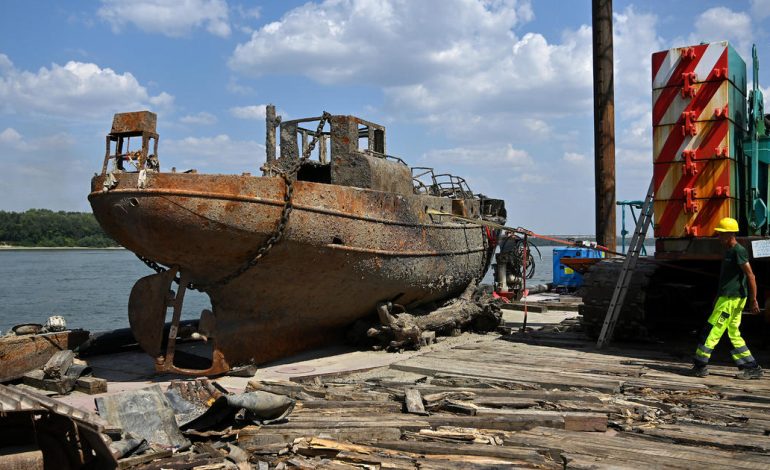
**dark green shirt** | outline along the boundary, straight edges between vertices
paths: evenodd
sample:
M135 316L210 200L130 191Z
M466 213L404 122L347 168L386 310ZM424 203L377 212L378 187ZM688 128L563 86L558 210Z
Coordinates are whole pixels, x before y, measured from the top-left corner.
M748 262L748 255L746 249L738 243L735 246L727 250L721 265L719 280L718 296L733 297L747 297L748 293L746 276L741 267L744 264Z

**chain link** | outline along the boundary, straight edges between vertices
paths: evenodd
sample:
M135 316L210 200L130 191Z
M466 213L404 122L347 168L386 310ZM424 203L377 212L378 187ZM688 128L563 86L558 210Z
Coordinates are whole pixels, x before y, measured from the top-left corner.
M187 288L201 291L227 284L257 264L283 237L290 218L294 188L294 183L297 179L298 173L303 163L308 160L317 143L325 125L331 119L331 115L324 111L314 135L300 158L285 164L264 165L268 172L274 172L281 175L286 185L283 208L276 228L270 236L250 260L228 275L211 284L199 285L192 283L188 284ZM156 262L137 254L135 255L149 267L159 273L168 270ZM179 283L181 279L177 276L174 281Z

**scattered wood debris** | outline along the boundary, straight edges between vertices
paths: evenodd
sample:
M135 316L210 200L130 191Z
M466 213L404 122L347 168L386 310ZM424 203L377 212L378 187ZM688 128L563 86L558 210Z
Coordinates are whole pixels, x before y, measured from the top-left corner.
M2 358L2 367L0 367L0 382L7 382L21 378L26 373L41 367L59 351L76 348L87 340L90 332L84 330L46 331L42 325L36 325L36 328L22 328L29 325L21 325L13 330L14 332L0 337L0 358Z
M598 351L579 332L574 320L548 332L510 336L423 354L381 369L347 377L336 376L324 382L319 376L305 382L273 381L252 381L248 388L293 396L298 402L287 421L265 426L246 426L236 433L238 446L250 454L250 463L280 469L303 468L525 468L686 468L728 465L746 468L766 468L770 463L770 418L770 381L735 382L731 368L714 366L712 376L703 380L685 375L690 363L677 357L680 351L642 345Z
M25 385L56 394L63 395L70 393L74 388L85 393L93 394L107 392L107 381L103 379L92 377L90 368L86 362L75 358L75 352L65 349L57 352L40 368L26 372L22 378Z
M175 408L177 422L190 445L172 449L152 444L117 459L118 468L147 469L174 468L232 469L391 468L399 469L534 468L704 468L725 466L762 469L770 467L770 379L736 382L733 368L714 364L709 377L697 378L686 375L690 366L687 353L692 345L626 344L597 351L579 330L578 322L573 319L547 331L510 335L431 350L379 369L346 375L320 376L294 381L252 380L245 391L275 394L294 407L288 407L273 420L238 419L231 414L210 429L182 424L234 394L205 379L174 381L164 395L182 398L196 406L188 411Z

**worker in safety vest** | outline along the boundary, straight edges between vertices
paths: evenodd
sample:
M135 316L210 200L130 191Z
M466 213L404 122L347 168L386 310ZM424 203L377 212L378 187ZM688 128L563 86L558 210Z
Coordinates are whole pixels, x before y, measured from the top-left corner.
M749 263L746 249L737 242L735 235L739 230L738 222L732 218L722 218L716 229L720 242L726 250L721 266L719 279L718 296L708 322L702 334L700 343L695 351L693 375L703 377L708 375L707 365L713 351L726 330L733 347L731 355L741 372L735 378L742 379L756 379L762 377L762 370L752 355L741 336L739 329L742 312L748 300L748 309L755 313L760 312L756 296L757 291L755 277Z

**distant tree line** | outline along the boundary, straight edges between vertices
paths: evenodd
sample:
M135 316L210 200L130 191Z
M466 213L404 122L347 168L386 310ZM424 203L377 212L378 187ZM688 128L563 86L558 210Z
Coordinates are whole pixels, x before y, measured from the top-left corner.
M109 247L118 246L116 242L105 234L91 213L55 211L44 209L32 209L25 212L12 212L0 211L0 243L14 246L37 247Z

